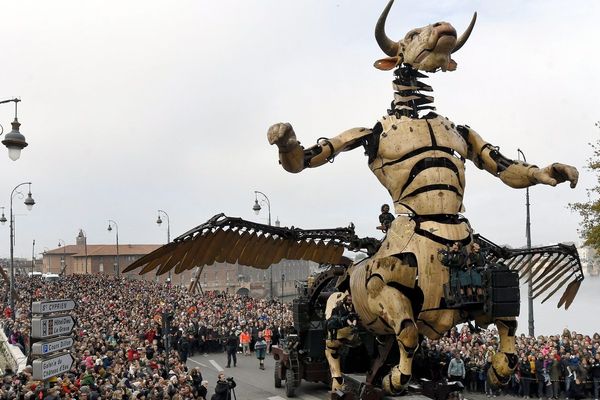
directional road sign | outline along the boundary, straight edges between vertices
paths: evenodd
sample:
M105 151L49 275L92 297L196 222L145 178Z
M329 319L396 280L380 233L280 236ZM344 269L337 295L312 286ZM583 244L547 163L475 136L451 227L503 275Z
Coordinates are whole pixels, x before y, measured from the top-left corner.
M60 300L53 300L37 302L32 302L32 313L37 314L44 314L56 312L61 312L70 311L74 309L76 305L74 301L69 299L64 299Z
M37 342L32 345L32 355L48 355L56 352L62 350L68 349L72 346L74 342L73 338L69 337L60 337L55 339L44 341Z
M65 315L61 316L33 318L31 319L32 338L37 339L41 339L61 335L66 335L70 334L75 324L73 317L69 315Z
M33 370L33 380L45 380L69 371L74 360L69 352L46 359L37 359L32 362Z

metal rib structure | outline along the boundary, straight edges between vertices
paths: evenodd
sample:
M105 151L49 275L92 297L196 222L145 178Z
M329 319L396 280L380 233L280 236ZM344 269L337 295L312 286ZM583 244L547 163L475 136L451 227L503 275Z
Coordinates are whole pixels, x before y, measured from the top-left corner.
M572 245L561 244L527 249L510 249L499 246L479 235L474 235L474 239L479 243L486 253L488 263L501 263L518 272L521 280L526 283L532 281L533 299L543 296L542 304L562 289L564 289L557 305L557 309L563 306L568 309L575 297L584 278L582 267L576 247Z
M261 269L265 269L285 259L294 260L307 260L327 264L337 264L341 261L344 250L365 251L369 254L373 254L379 246L379 241L371 238L359 238L355 235L353 224L346 228L307 230L296 228L277 227L246 221L240 218L229 217L219 213L204 223L176 238L170 243L144 256L127 267L123 272L130 272L140 268L140 275L156 270L159 276L174 269L176 273L217 262L236 263Z
M400 66L394 72L395 78L393 82L394 92L394 100L392 103L392 109L388 110L388 115L396 114L398 117L403 116L408 116L412 118L418 118L420 111L429 110L436 110L433 105L434 97L422 92L433 92L432 87L418 80L418 78L427 78L427 76L408 66Z

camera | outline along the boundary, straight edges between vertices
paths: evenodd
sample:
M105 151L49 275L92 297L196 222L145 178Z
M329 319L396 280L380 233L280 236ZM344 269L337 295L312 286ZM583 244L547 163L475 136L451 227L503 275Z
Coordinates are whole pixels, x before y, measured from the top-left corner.
M225 379L229 382L234 382L234 378L233 377L229 377Z

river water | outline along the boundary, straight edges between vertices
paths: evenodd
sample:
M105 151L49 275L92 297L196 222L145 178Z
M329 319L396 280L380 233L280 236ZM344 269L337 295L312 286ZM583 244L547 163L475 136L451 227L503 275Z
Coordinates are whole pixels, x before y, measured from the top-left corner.
M565 327L570 330L574 330L585 335L587 334L591 336L594 332L600 332L600 277L586 277L582 284L574 301L568 310L561 309L557 309L556 305L562 294L561 290L543 304L539 302L544 296L534 300L534 326L536 335L547 335L561 333ZM521 286L521 312L519 318L518 333L528 333L528 312L527 285Z

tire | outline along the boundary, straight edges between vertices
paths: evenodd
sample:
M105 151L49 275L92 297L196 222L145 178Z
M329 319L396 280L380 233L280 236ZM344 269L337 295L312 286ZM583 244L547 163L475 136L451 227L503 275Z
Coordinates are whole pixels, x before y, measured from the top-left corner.
M285 386L286 396L289 397L293 397L296 395L295 394L294 374L292 369L287 369L286 372L286 381Z
M280 388L282 387L281 370L281 364L279 360L277 360L276 362L275 360L274 375L274 384L275 388Z

